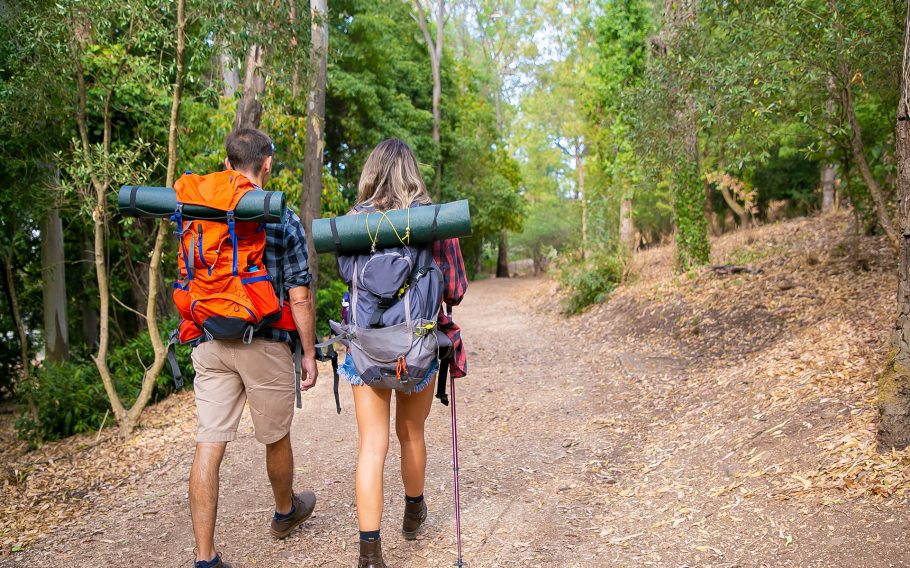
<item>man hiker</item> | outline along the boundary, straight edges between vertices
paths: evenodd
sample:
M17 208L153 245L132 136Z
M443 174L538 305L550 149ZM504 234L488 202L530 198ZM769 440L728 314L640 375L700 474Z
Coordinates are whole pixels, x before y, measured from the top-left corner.
M214 548L214 536L219 488L219 470L227 443L235 439L244 404L248 401L256 439L266 447L266 467L276 505L270 528L271 536L282 540L311 515L317 502L313 491L293 492L293 457L289 434L294 412L296 387L295 364L291 346L294 328L303 348L301 391L314 387L317 377L314 341L315 309L310 289L305 231L298 216L289 210L284 222L264 225L264 250L243 251L257 238L234 237L243 229L261 235L262 226L232 222L233 210L228 213L230 238L212 245L210 234L218 234L201 223L189 222L199 252L181 246L187 281L202 278L224 269L230 279L232 258L234 281L265 283L269 296L273 291L294 322L284 328L268 320L244 327L241 339L212 339L220 332L219 323L237 318L209 316L201 342L193 349L192 358L195 371L194 389L198 423L195 453L189 484L189 498L196 549L195 568L231 568ZM202 177L224 181L223 193L235 191L239 183L261 190L270 179L274 146L267 135L253 128L234 129L226 138L226 172ZM213 296L211 314L224 306L223 294ZM195 311L202 300L192 302L192 323L201 328ZM269 275L249 277L250 272L262 270L262 264ZM248 264L237 268L238 258ZM182 221L179 234L185 234ZM252 262L261 259L260 267Z

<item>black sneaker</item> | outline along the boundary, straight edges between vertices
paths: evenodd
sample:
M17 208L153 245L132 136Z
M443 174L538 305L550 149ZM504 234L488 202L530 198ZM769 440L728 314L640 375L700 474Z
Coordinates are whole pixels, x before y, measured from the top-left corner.
M311 516L314 510L316 502L316 495L311 491L304 491L292 497L293 514L284 520L272 519L270 529L270 534L277 539L281 539L285 538L298 526Z

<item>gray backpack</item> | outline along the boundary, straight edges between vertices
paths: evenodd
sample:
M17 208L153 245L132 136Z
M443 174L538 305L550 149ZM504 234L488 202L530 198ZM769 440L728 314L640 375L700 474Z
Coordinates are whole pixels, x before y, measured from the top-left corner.
M348 349L356 370L364 382L369 386L409 392L424 379L441 352L452 346L448 337L437 329L437 319L443 295L443 276L435 260L431 243L426 245L388 247L366 254L338 255L340 276L351 286L351 300L348 321L341 322L329 321L332 331Z

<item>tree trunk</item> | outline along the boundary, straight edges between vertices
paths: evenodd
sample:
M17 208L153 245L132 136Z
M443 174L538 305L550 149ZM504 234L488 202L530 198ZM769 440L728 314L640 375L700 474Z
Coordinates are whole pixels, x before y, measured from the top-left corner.
M822 212L828 212L836 209L836 187L837 167L836 163L830 162L823 165L821 175L822 197Z
M862 140L861 128L854 111L852 92L849 80L846 78L841 90L842 103L852 131L851 140L851 148L855 162L874 201L879 223L895 249L899 249L899 238L891 219L891 214L888 208L882 189L873 175L865 155L864 144Z
M263 67L264 49L261 45L252 45L249 49L247 56L242 96L236 111L234 128L259 128L262 112L262 104L257 98L265 89L265 80L259 70Z
M621 202L620 211L620 241L627 251L631 252L635 250L634 233L634 226L632 216L632 200L629 198L623 198Z
M239 77L236 64L236 60L224 49L218 56L219 67L221 72L223 91L224 96L228 98L233 98L239 87Z
M146 323L154 353L154 359L151 365L145 370L139 395L134 403L120 423L120 436L124 439L128 437L136 426L143 411L150 399L157 379L163 368L166 358L166 347L161 339L158 323L158 301L162 252L170 232L169 223L163 219L158 221L156 238L149 264L149 284L146 307ZM184 59L185 47L185 0L177 0L177 20L176 75L172 98L168 140L168 158L165 186L172 187L176 178L177 155L177 137L185 71Z
M837 190L836 185L837 169L837 165L834 159L835 147L833 141L829 140L826 145L825 158L821 173L822 201L822 212L829 212L835 210L837 206ZM836 84L833 76L829 76L828 83L829 97L826 103L826 111L827 121L826 132L830 137L835 127L835 109Z
M82 309L82 339L89 351L95 351L98 345L99 315L97 308L93 302L85 301L81 303ZM94 255L93 248L90 242L83 237L82 244L83 252L81 260L83 261L80 272L86 279L90 277L90 269L86 267L94 266Z
M69 343L67 321L67 303L64 258L64 242L61 218L58 209L54 208L49 210L41 225L42 286L45 345L45 359L50 362L59 362L68 358L68 349Z
M904 40L904 48L900 100L897 111L896 138L899 202L898 211L902 237L899 241L898 288L897 293L897 316L891 333L892 353L886 367L879 379L878 402L879 418L878 435L879 451L887 451L893 447L901 449L910 445L910 237L910 148L910 102L907 91L910 78L910 3L908 3Z
M446 21L444 0L437 0L435 13L436 33L435 42L430 34L428 20L431 16L424 8L421 0L413 0L417 15L416 19L423 35L429 54L433 81L432 104L433 123L432 128L432 135L437 152L433 196L438 201L441 197L441 188L442 166L440 124L441 126L441 60L443 49L445 21Z
M14 275L13 267L14 255L14 246L11 242L4 259L4 263L6 282L10 298L10 304L20 346L21 370L23 378L27 378L30 373L30 367L29 346L27 332L23 321L21 315Z
M508 264L508 231L504 229L500 230L498 252L496 275L497 278L509 278L510 276Z
M310 80L308 95L304 165L304 183L301 195L301 212L303 224L306 230L309 253L309 270L313 277L311 286L314 291L318 284L319 266L312 236L312 221L321 215L322 180L323 170L326 83L328 40L328 16L326 0L310 0L311 23Z
M587 257L588 237L588 215L585 182L585 174L583 158L583 152L579 144L576 144L575 151L575 161L578 189L578 193L581 200L582 209L581 230L581 256L583 260Z

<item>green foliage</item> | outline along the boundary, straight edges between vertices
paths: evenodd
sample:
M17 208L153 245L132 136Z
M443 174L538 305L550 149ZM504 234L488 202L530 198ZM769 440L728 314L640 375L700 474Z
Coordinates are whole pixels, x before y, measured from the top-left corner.
M511 242L512 247L511 252L533 260L535 273L545 272L549 263L558 253L577 245L578 238L577 221L580 215L577 204L573 202L565 203L559 198L554 197L531 203L528 208L528 213L523 226L523 231L514 236Z
M331 333L328 323L329 318L335 321L340 321L342 296L349 290L347 286L341 279L334 279L327 282L322 282L317 290L316 309L316 321L317 325L316 332L319 337L325 337Z
M598 303L604 302L617 286L623 281L627 263L627 258L625 254L618 252L598 252L585 261L568 262L561 269L559 273L559 279L562 285L567 287L569 291L563 302L563 309L566 313L573 314L579 313L589 306Z
M110 406L94 365L90 357L76 356L69 361L59 364L47 364L34 372L29 379L18 384L16 392L21 412L15 426L19 437L34 446L46 441L99 429ZM127 406L132 405L139 393L145 368L155 356L147 333L143 333L112 350L109 356L111 371L118 392ZM157 379L152 400L157 401L175 391L168 366ZM193 374L189 348L178 346L176 353L185 381L190 382ZM177 324L176 320L162 323L162 340L167 341L167 335ZM106 424L113 425L113 416L108 416Z
M707 223L704 212L704 203L705 199L704 186L694 164L690 162L678 166L677 185L674 194L674 204L675 220L677 228L676 237L676 268L680 273L696 266L706 264L710 257L710 246L707 233Z

